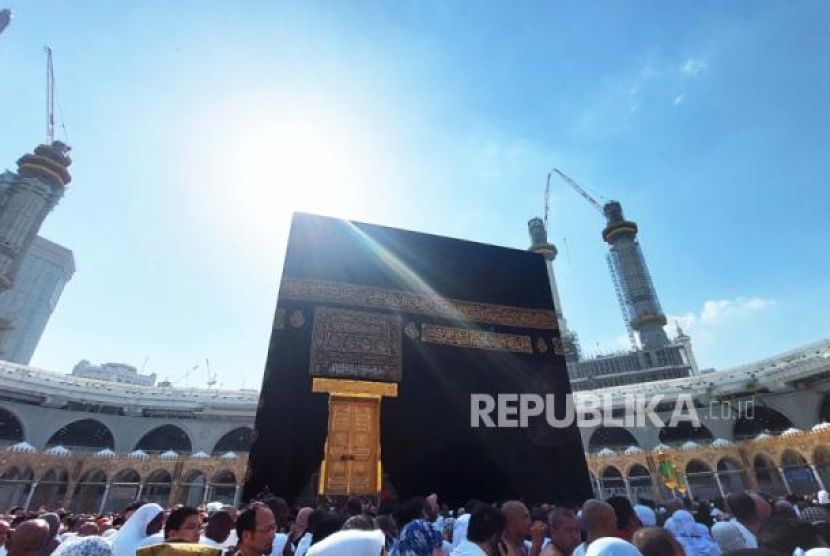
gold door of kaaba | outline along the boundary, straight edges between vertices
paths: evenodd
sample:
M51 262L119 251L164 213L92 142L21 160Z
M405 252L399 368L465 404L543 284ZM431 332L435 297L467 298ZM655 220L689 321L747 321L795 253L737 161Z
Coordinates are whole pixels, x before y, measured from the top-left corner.
M314 378L312 384L313 392L329 393L328 432L323 455L318 491L319 495L375 495L379 493L381 485L380 409L382 397L397 397L397 384L322 378Z
M380 424L379 419L380 399L341 398L331 397L329 407L329 426L323 476L323 493L329 495L365 495L378 493L378 474L380 443L379 436Z

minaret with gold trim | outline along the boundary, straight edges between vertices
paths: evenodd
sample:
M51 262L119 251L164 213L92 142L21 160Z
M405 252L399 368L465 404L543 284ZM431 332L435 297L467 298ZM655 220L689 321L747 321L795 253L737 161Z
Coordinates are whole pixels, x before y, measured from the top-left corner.
M668 323L658 299L641 249L637 239L638 227L636 223L625 219L620 202L610 201L604 205L603 210L608 223L601 235L610 247L609 257L614 279L621 294L624 311L632 329L638 333L642 347L649 349L660 348L670 343L663 327Z
M580 356L579 344L575 334L568 330L567 323L563 313L553 267L553 263L558 253L556 246L549 242L545 223L542 218L536 217L528 221L528 230L531 242L529 251L540 254L545 258L555 311L566 358L569 361L577 361Z
M60 141L55 141L48 145L39 145L32 153L26 154L17 161L18 171L4 173L4 187L0 193L0 293L10 289L13 284L24 255L29 248L47 215L57 204L71 178L68 169L72 160L68 157L69 147Z

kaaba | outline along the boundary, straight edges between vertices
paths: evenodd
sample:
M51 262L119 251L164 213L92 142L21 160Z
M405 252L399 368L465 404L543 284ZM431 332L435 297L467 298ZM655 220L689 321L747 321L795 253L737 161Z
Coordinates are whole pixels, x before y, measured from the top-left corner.
M300 213L293 217L262 386L243 497L247 500L266 491L293 501L319 496L373 495L403 499L435 492L444 501L523 499L528 502L579 503L592 495L582 442L575 424L555 428L538 412L517 424L515 399L521 394L537 394L553 402L556 416L563 416L570 388L546 264L542 255L521 250ZM489 415L497 427L475 417L476 400L491 397L501 405ZM502 409L512 420L496 421Z

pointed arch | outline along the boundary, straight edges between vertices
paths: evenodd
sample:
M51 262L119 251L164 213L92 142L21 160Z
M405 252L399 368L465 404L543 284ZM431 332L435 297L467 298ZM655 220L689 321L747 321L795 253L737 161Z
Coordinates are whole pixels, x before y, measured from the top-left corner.
M177 495L178 502L187 506L196 507L206 501L206 497L208 485L204 472L199 469L191 469L185 473Z
M756 405L752 407L752 410L741 415L735 422L733 429L733 435L736 440L745 440L754 438L760 434L766 432L770 434L779 434L789 428L794 427L792 421L783 414L769 407Z
M775 495L785 495L786 491L773 459L769 456L763 453L757 453L753 458L753 470L759 490Z
M595 452L605 448L616 450L623 450L630 446L640 446L636 439L627 429L616 426L605 426L603 425L594 430L589 439L589 452Z
M172 477L169 471L165 469L157 469L148 475L144 483L144 491L143 498L150 502L156 503L167 508L170 497L172 486Z
M0 507L9 508L16 506L24 506L33 487L34 471L29 467L21 468L14 466L7 469L0 477Z
M830 447L823 445L818 445L813 452L813 462L820 477L825 485L830 485Z
M82 476L75 488L70 506L72 513L99 513L104 493L106 489L107 476L104 470L99 468L94 468L86 471Z
M118 471L111 479L110 488L104 507L104 512L120 512L128 505L137 499L140 490L141 478L139 472L132 468L125 468Z
M723 486L726 495L735 492L741 492L749 489L749 484L745 470L739 461L729 456L724 456L716 463L717 472Z
M830 393L825 393L825 394L820 405L819 410L817 422L820 423L825 422L830 423Z
M701 444L710 444L714 437L707 427L702 424L696 427L689 421L681 421L672 426L666 425L659 431L659 439L662 444L671 445L676 445L691 441Z
M793 494L805 495L809 494L811 495L821 489L807 461L803 455L797 451L792 449L788 449L783 452L781 460L781 468Z
M24 441L24 434L22 422L17 416L6 408L0 407L0 443L11 445L17 443Z
M38 483L29 506L33 508L44 506L49 510L55 509L61 505L67 493L69 473L65 467L53 467L45 472Z
M618 495L626 497L628 495L622 473L618 468L612 465L608 465L602 470L600 480L602 488L602 492L603 498L606 498Z
M220 502L227 504L234 504L237 491L237 479L234 471L227 470L222 470L215 474L211 481L209 490L211 501Z
M146 433L139 441L135 447L148 453L157 453L171 450L181 454L190 454L192 451L192 443L190 437L183 429L175 425L167 424L155 428Z
M96 451L104 449L114 450L115 444L114 437L111 430L103 423L95 419L81 419L68 424L62 427L54 433L46 444L47 447L61 445L73 451Z
M224 454L228 452L243 453L249 453L253 438L253 429L250 427L239 427L223 435L216 444L213 450L213 455L216 456Z
M694 499L699 500L711 500L721 495L710 464L698 459L692 459L687 463L685 471L688 486Z
M635 503L641 500L655 500L655 494L652 480L649 471L644 465L638 464L634 464L629 468L628 473L629 488L632 498L631 502Z

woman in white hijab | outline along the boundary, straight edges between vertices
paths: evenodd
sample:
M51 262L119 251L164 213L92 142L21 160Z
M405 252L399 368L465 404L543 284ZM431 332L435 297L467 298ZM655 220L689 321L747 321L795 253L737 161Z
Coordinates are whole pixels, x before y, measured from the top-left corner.
M604 537L594 541L587 547L586 556L642 556L641 552L632 544L622 539L615 537Z
M656 526L657 522L656 514L653 509L647 506L638 504L634 506L634 510L641 522L644 527L652 527Z
M354 530L339 531L312 545L305 554L308 556L386 556L385 537L382 531L378 530L369 531L352 529Z
M158 532L163 524L163 509L159 504L148 503L137 509L130 517L118 532L110 539L113 549L113 556L135 556L136 550L146 538ZM152 522L153 528L148 527Z
M88 537L74 537L60 544L58 548L52 553L52 556L113 556L113 549L110 543L105 539L95 536Z
M718 545L713 541L705 528L702 532L698 527L691 514L685 510L677 510L666 523L664 527L673 534L676 540L682 545L687 556L721 556L721 551Z
M748 548L746 540L735 522L718 522L713 525L711 532L712 536L717 543L724 554L736 550Z

